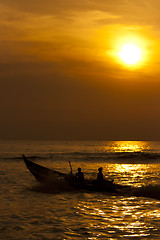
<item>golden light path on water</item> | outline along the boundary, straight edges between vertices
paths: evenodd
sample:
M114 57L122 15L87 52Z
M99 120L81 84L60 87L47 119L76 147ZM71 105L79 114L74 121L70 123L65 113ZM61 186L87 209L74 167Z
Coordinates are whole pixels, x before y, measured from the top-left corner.
M146 153L152 150L152 148L149 143L150 142L142 141L113 141L115 142L111 142L104 147L104 150L109 153L118 154L119 160L120 161L122 161L121 164L116 163L112 164L105 164L104 167L104 172L117 182L121 184L134 184L135 187L141 186L141 179L143 179L148 170L148 165L144 163L145 164L140 164L136 161L136 157L140 157L139 153L140 154ZM123 162L124 158L126 162L128 161L128 163L124 163Z
M150 146L147 142L139 141L113 141L115 142L111 142L111 144L107 146L106 147L105 149L111 152L120 152L120 153L124 152L128 152L132 153L148 151L152 149L151 148Z

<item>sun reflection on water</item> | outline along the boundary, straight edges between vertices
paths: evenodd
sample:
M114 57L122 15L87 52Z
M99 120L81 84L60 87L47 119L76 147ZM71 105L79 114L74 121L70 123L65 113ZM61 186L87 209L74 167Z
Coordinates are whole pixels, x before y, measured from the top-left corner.
M148 170L148 166L144 164L112 164L112 171L115 172L115 177L114 175L115 182L126 185L131 185L135 187L140 187L143 185L142 182L143 179L145 174L146 174Z
M151 150L151 148L147 142L141 141L114 141L116 142L112 142L110 145L106 146L106 151L115 152L115 153L118 152L122 153L124 152L128 152L132 153L137 152L143 152Z
M139 175L142 171L142 164L115 164L115 168L117 172L125 173L128 172L131 174L134 173L134 175L138 175L139 177Z

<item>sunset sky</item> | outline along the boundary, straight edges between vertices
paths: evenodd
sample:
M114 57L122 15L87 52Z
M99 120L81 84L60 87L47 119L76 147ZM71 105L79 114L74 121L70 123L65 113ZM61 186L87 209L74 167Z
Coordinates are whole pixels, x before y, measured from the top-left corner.
M71 0L26 0L0 0L0 109L1 113L0 124L0 139L40 139L69 140L160 140L160 1L156 0L107 0L83 0L79 1ZM121 49L127 44L134 44L140 51L139 60L133 64L126 63L120 56ZM133 54L129 52L129 57Z

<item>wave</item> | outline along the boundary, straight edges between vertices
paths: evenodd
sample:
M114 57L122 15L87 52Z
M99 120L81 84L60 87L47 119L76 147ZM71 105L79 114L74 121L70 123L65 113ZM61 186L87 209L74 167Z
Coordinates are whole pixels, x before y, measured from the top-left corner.
M150 184L151 185L144 186L137 188L134 189L132 193L134 196L141 197L146 197L153 198L159 200L160 200L160 185L158 184L154 185Z
M13 160L17 161L18 160L22 160L23 159L22 156L15 156L11 157L13 156L7 157L0 156L0 160L6 160L4 161L9 160ZM39 155L35 156L27 156L27 158L31 160L42 159L42 160L45 159L49 159L47 157L37 156Z
M27 158L31 159L32 160L51 160L56 161L54 160L59 160L70 161L68 160L75 161L103 161L107 163L130 163L128 164L141 163L160 163L160 153L139 152L125 152L121 153L101 152L92 152L94 153L88 152L61 152L59 153L55 152L57 153L45 154L36 154L38 155L32 154L26 154ZM22 160L22 156L18 156L0 156L0 160L6 160L4 161L11 160L16 160L14 161Z
M160 185L154 185L150 184L150 185L139 187L123 186L121 190L119 191L111 194L117 195L123 195L127 197L135 196L138 197L152 198L155 199L160 200ZM82 189L83 190L73 188L67 184L67 183L62 180L63 181L57 181L55 180L54 184L45 184L47 185L38 184L33 186L27 187L27 189L32 191L49 194L58 193L68 192L72 192L76 193L78 191L86 191ZM110 194L109 192L102 192L105 194ZM94 191L93 192L94 194Z

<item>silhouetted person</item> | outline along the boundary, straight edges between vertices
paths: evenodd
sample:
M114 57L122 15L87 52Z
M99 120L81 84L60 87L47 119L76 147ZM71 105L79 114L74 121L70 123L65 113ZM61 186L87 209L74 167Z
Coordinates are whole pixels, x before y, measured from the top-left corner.
M102 171L102 167L101 167L97 170L99 171L97 175L97 183L101 184L101 182L102 184L104 180Z
M84 175L82 171L81 173L81 168L78 168L78 173L77 171L75 178L76 176L76 180L79 185L83 185L84 183Z

